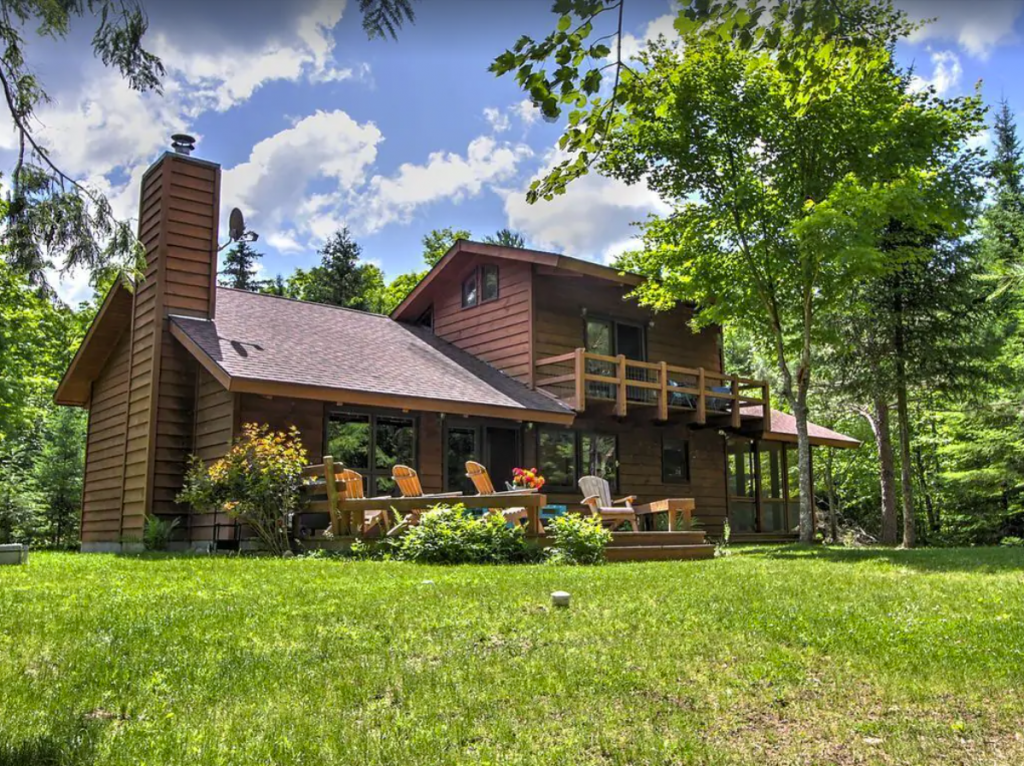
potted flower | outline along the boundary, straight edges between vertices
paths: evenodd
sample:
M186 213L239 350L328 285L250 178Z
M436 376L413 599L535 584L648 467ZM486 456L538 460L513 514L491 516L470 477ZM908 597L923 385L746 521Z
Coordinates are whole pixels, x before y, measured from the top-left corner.
M513 481L508 485L510 490L531 490L538 491L543 488L546 482L545 478L538 472L537 468L523 469L525 468L513 468Z

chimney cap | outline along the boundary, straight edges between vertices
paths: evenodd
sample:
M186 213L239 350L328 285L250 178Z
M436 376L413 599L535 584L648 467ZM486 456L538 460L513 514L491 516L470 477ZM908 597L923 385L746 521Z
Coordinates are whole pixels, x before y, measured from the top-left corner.
M189 156L195 148L196 139L192 135L181 133L171 135L172 144L171 145L175 153Z

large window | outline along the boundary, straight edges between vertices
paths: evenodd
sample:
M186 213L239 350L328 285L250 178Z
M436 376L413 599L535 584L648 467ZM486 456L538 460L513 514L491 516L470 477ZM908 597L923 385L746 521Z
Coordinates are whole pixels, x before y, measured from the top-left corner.
M617 489L618 473L617 440L615 436L542 427L538 431L538 466L550 489L568 491L576 491L579 477L593 475L607 479L613 490Z
M482 453L480 446L480 432L478 428L469 426L451 426L447 428L446 449L446 466L445 487L446 491L461 491L466 494L475 494L475 489L472 481L466 475L465 463L469 460L480 461Z
M326 453L339 462L363 475L366 483L365 490L368 496L394 494L395 484L391 476L391 468L398 463L416 468L416 422L414 418L407 416L349 412L333 412L328 416Z

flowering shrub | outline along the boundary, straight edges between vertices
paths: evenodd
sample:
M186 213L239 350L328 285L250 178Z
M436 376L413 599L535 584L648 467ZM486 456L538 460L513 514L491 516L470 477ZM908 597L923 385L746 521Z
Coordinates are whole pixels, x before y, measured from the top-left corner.
M514 468L512 484L517 487L528 488L539 490L545 485L546 479L538 472L537 468L526 469L520 468Z
M602 525L599 516L584 516L573 513L563 515L552 520L547 529L547 535L552 544L547 550L548 562L562 564L598 564L604 561L605 548L612 539L612 532Z
M303 483L302 471L307 462L307 452L295 427L286 432L272 432L268 426L252 423L244 425L242 436L236 440L227 455L208 466L196 456L192 456L182 492L178 496L178 502L187 503L200 512L223 512L249 526L272 554L282 554L290 549L289 524L291 517L299 508Z
M470 515L462 504L450 506L439 505L422 515L418 526L412 527L402 538L394 554L397 559L437 564L484 563L516 563L530 560L534 551L526 540L522 526L508 526L502 515L487 513L478 519Z

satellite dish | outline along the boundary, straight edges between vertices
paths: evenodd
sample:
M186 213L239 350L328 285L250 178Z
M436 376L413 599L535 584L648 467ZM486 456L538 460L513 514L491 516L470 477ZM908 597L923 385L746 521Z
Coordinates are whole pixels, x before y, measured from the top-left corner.
M236 241L241 239L245 232L245 224L243 215L240 209L236 207L231 210L229 217L229 235L230 239Z

